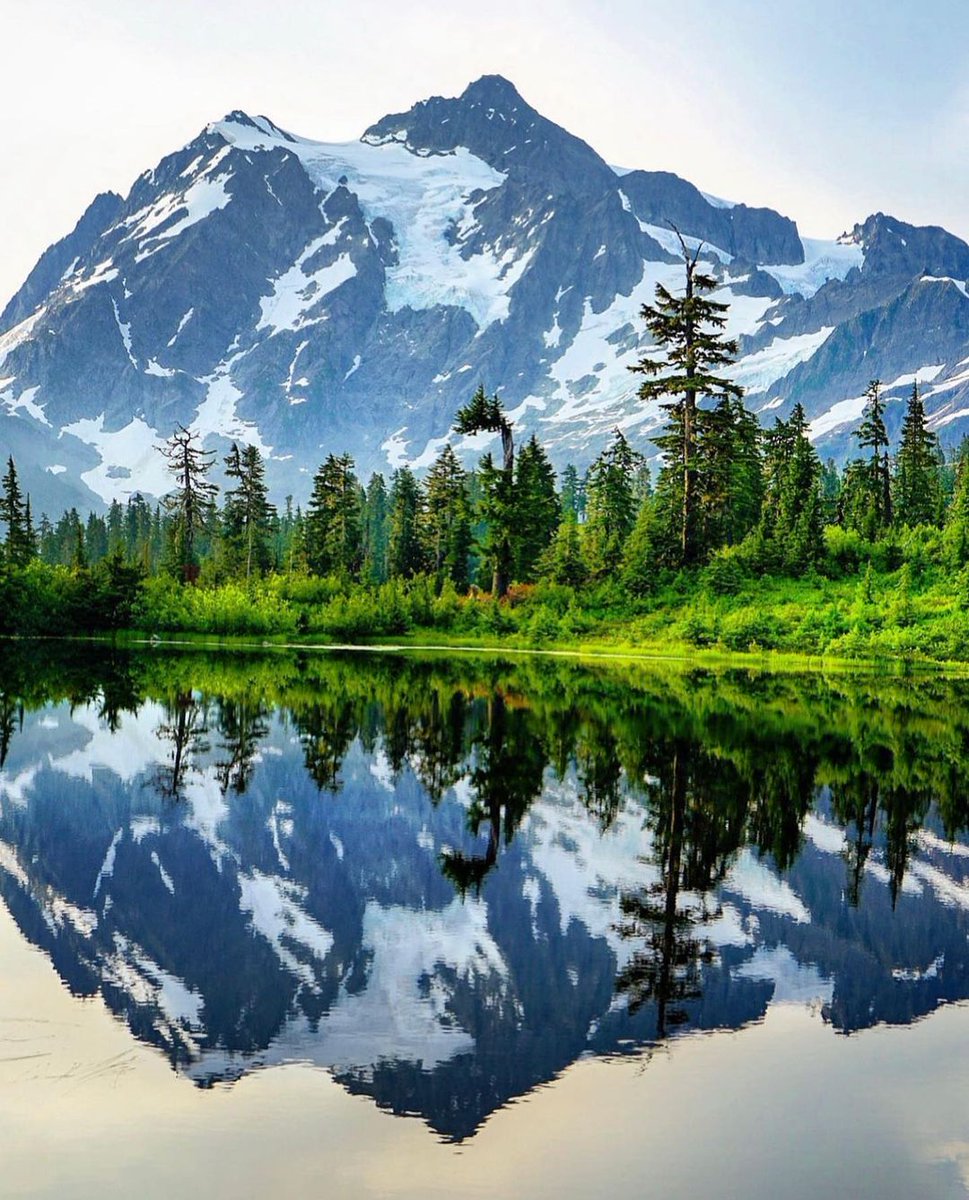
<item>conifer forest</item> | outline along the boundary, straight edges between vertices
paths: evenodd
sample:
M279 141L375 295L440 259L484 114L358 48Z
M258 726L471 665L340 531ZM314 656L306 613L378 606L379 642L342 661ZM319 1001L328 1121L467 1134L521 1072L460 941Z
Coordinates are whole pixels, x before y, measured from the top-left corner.
M351 456L334 449L317 469L307 505L271 503L261 451L235 443L220 462L193 430L178 425L164 449L173 487L158 504L135 493L105 513L34 514L9 457L0 486L0 633L18 635L98 634L120 631L338 641L378 639L661 652L719 651L947 661L969 660L969 445L943 447L928 426L918 383L913 383L897 445L889 442L880 380L869 383L853 459L841 466L818 459L801 405L764 428L728 372L738 347L724 333L727 306L710 298L717 285L683 243L684 287L675 293L661 285L640 315L652 343L633 368L640 401L660 404L665 422L644 455L619 428L585 471L571 464L556 473L548 449L535 435L520 445L500 399L480 387L455 417L454 438L488 431L501 446L468 470L449 443L421 478L408 466L361 480Z

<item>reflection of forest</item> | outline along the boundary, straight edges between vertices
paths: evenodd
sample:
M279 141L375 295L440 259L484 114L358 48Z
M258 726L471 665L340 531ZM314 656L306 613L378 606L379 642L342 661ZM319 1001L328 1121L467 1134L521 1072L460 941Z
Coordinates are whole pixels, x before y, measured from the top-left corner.
M703 930L719 913L715 893L741 848L749 845L786 872L799 856L805 815L820 799L846 830L844 892L849 906L859 906L873 848L879 846L895 905L913 852L913 835L927 823L950 838L969 822L969 685L939 677L870 679L657 670L631 666L594 669L538 658L517 662L344 655L184 655L46 646L0 649L0 767L28 711L52 700L93 703L109 729L148 698L163 705L157 733L172 749L151 783L164 803L177 804L201 757L213 751L222 794L245 794L276 708L300 746L307 773L321 792L338 793L343 762L357 740L369 752L379 745L393 773L411 769L435 804L459 781L466 799L467 845L441 851L440 869L462 897L481 893L551 773L561 779L573 771L590 817L606 832L630 795L640 800L657 882L621 895L619 931L632 950L615 983L632 1012L652 1004L657 1037L687 1018L714 952Z

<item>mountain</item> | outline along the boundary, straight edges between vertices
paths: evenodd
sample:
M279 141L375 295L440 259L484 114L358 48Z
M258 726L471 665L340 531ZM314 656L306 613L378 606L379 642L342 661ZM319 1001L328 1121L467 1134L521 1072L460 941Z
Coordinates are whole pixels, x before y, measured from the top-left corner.
M15 457L36 510L99 506L137 491L159 496L170 486L158 448L178 422L196 429L221 453L232 438L253 443L267 456L272 490L305 500L314 470L327 452L350 450L362 475L407 463L424 468L447 441L454 413L479 383L501 395L521 434L538 433L558 462L588 463L616 425L648 452L662 412L638 402L628 366L649 346L638 312L660 282L675 288L683 275L673 223L716 273L741 353L734 372L765 422L803 402L822 453L844 458L869 378L880 376L899 403L917 376L933 423L951 441L962 435L969 417L969 246L942 229L914 227L878 213L831 242L801 238L794 221L771 210L713 199L672 173L611 168L590 146L536 112L506 79L486 75L453 99L435 97L372 124L359 141L334 145L294 136L265 118L234 111L138 178L126 197L98 196L70 234L47 251L0 316L0 441ZM480 438L450 439L471 460L487 442ZM897 426L903 405L891 402L888 415Z

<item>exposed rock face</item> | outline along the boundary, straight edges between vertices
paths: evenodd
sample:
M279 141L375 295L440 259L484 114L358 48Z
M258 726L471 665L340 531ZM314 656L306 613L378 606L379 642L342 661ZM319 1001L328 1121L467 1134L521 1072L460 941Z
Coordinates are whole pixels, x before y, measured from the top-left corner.
M845 454L856 399L869 378L879 374L900 398L916 374L926 386L927 408L947 438L961 435L968 390L969 246L939 228L918 229L878 213L835 242L802 241L792 220L769 210L715 200L668 172L617 172L586 144L533 110L506 80L488 75L454 99L433 98L370 126L359 142L333 146L296 137L264 118L233 112L137 179L128 196L99 195L70 234L47 251L0 318L0 441L13 452L37 510L98 506L136 490L158 495L169 487L158 447L178 422L195 427L219 450L233 438L261 446L276 496L307 497L313 471L328 451L350 450L362 472L428 464L448 438L454 413L479 383L501 395L523 434L537 432L558 462L588 463L617 424L648 452L662 411L640 405L628 367L648 347L639 308L654 298L656 283L679 287L683 272L674 225L723 283L717 297L731 304L729 332L741 340L737 377L766 421L803 401L827 453ZM481 442L452 439L467 459L476 458Z

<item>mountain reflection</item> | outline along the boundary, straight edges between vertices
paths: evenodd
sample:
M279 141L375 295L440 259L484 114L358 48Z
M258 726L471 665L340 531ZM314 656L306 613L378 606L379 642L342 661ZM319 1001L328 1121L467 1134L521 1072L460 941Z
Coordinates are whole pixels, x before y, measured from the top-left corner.
M739 1029L781 1002L812 1003L837 1032L917 1019L945 1001L969 998L969 846L959 837L969 818L967 684L933 677L872 680L582 667L538 658L517 662L344 655L185 655L58 646L0 648L0 893L26 938L43 949L76 995L100 994L113 1012L203 1087L282 1061L314 1062L390 1111L420 1115L446 1138L468 1137L494 1109L554 1076L582 1054L628 1054L686 1030Z

